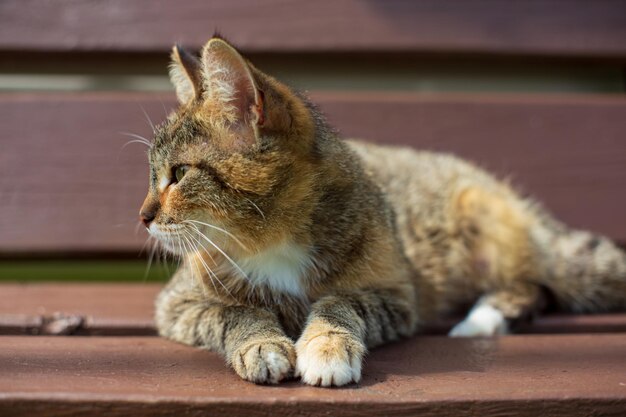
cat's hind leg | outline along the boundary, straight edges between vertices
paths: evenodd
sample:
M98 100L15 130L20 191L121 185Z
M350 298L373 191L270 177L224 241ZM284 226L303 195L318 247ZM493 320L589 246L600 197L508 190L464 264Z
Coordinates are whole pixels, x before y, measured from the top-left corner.
M540 308L543 299L540 287L530 283L525 283L506 289L498 290L487 294L481 297L470 311L463 321L454 326L448 334L452 337L487 337L508 333L510 324L515 321L531 315Z
M529 281L528 277L536 276L535 251L529 231L536 222L530 210L509 188L478 185L463 188L459 194L455 213L462 236L469 251L471 268L476 285L484 294L475 304L465 319L459 323L450 331L449 335L455 337L491 336L508 332L510 323L536 310L541 299L541 290L539 286Z

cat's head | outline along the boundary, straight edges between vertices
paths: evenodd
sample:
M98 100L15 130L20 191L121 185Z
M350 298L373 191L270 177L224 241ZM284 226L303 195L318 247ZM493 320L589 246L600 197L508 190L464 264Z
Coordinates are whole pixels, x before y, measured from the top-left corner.
M308 105L287 87L254 67L231 44L216 36L204 46L198 58L177 47L173 48L170 76L181 106L157 130L149 153L150 169L150 187L139 215L150 232L168 250L179 254L193 252L197 248L218 246L223 250L255 253L295 232L310 208L308 201L316 173L315 122Z

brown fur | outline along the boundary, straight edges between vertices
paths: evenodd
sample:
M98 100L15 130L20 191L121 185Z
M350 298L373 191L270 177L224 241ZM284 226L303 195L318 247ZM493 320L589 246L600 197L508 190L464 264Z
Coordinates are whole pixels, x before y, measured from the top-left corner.
M182 107L159 128L150 152L151 186L142 210L143 219L164 246L182 257L182 265L157 299L156 321L161 334L179 342L219 351L241 377L259 383L275 383L297 372L307 384L329 386L360 380L362 358L368 348L415 333L420 324L471 305L489 305L511 321L534 312L542 305L544 287L552 291L563 306L577 310L595 310L626 307L626 256L606 239L568 230L543 212L537 205L520 198L509 186L472 165L450 156L341 141L306 99L254 67L224 41L216 37L207 43L199 60L175 48L171 72ZM177 166L190 167L180 182L174 181ZM578 255L575 267L567 262Z

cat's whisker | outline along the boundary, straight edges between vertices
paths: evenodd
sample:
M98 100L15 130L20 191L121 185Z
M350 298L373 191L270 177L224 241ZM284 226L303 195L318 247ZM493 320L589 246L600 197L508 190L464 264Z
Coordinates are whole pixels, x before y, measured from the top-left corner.
M160 254L159 262L164 265L167 261L167 258L169 251L163 250L159 250L159 256ZM171 239L168 237L166 237L166 241L169 246L171 243Z
M128 132L119 132L119 134L130 137L135 139L129 141L121 147L123 149L130 144L135 143L140 143L145 145L149 148L152 148L153 144L152 142L151 142L146 138L140 135Z
M179 252L180 256L178 258L179 264L180 266L180 263L185 257L191 253L192 253L192 250L186 246L181 238L178 238L177 243L178 241L179 247ZM184 235L180 237L184 238Z
M139 254L138 252L138 257L142 255L144 251L153 237L150 235L149 235L144 242L144 243L140 249Z
M196 220L192 220L190 219L183 222L189 223L190 222L200 224L219 231L227 235L237 242L244 250L249 251L249 249L235 236L231 233L222 228L218 227L214 225Z
M214 277L218 282L227 292L233 299L235 299L230 290L226 287L215 273L211 269L204 260L200 254L200 259L205 268L212 278ZM199 240L198 240L191 234L188 236L197 242L196 249L199 253L199 247L203 247L203 252L207 253L215 264L215 261L210 253L202 244ZM217 288L216 291L217 293Z
M215 266L216 267L218 266L217 262L213 256L202 243L196 239L193 239L199 244L196 246L199 246L198 250L199 252L199 248L202 248L202 251L207 254L210 258L212 262ZM196 232L200 233L200 231L196 227L192 225L196 231ZM190 236L194 236L190 233L189 234Z
M251 203L254 208L258 211L261 216L262 216L263 220L266 220L266 218L263 212L258 206L257 204L256 204L250 199L246 197L244 197L247 201Z
M178 269L179 269L184 258L187 252L186 251L183 247L181 247L182 242L179 238L179 248L181 248L180 252L180 256L178 257L177 268Z
M141 222L137 222L135 228L134 233L136 237L142 224Z
M194 227L199 235L205 239L210 244L228 260L242 275L244 278L248 279L247 275L235 261L229 256L217 245L210 239L204 234L202 233L198 227L192 224L192 227Z
M189 244L197 254L198 259L199 259L208 275L208 277L216 293L219 293L214 281L214 277L219 281L217 277L204 261L199 253L198 247L191 242L191 241L186 239L189 243ZM195 265L198 272L201 285L204 285L204 279L203 281L202 276L196 262ZM190 233L189 235L190 239L192 237Z
M150 118L144 107L140 105L140 107L149 124L151 128L153 133L156 133L156 129L154 124Z
M161 104L164 111L164 114L165 118L168 118L169 114L168 110L167 110L165 105L162 99L159 96L159 101Z
M123 145L121 149L125 149L128 145L135 143L139 143L145 145L149 148L151 148L151 145L143 141L138 139L134 139L127 142Z
M199 286L202 290L205 295L207 295L207 293L202 276L200 269L195 261L193 263L197 273L197 277L196 280ZM178 239L183 245L185 247L185 251L187 251L190 253L197 252L190 241L184 235L180 236L188 243L186 245L182 240ZM217 288L214 283L212 277L208 276L216 292L217 294Z
M192 278L197 282L199 287L202 289L203 293L207 292L206 291L203 284L202 279L201 273L196 263L191 261L188 263L193 263L193 268L190 264L190 273ZM191 252L192 250L188 248L187 249L187 244L186 244L181 240L179 238L179 242L183 245L185 251L187 251ZM194 267L196 272L193 271Z
M214 286L213 279L215 279L235 302L237 300L223 282L222 282L214 271L211 268L204 260L200 255L200 260L204 266L205 270L209 273L212 282ZM207 254L211 259L216 266L217 264L211 253L201 244L203 243L198 240L190 233L189 237L195 240L197 243L195 247L198 253L201 246L203 252ZM215 291L217 292L217 287Z
M183 243L181 239L177 239L176 242L176 243L178 247L178 253L180 256L178 257L179 263L179 267L180 265L180 261L186 252L186 251L183 247Z
M153 243L152 243L147 266L144 275L143 280L146 281L152 264L155 253L157 250L157 245ZM147 240L147 242L151 242L151 241L153 237L150 235Z

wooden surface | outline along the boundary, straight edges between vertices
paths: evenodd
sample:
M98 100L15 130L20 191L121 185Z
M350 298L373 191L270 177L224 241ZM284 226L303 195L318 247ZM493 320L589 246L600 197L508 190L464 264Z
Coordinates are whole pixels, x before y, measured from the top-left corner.
M217 355L156 338L2 337L0 347L0 415L8 416L104 414L108 416L179 415L199 415L206 413L225 415L259 416L334 415L351 416L398 415L436 415L473 416L477 415L520 416L623 416L626 411L626 335L577 335L573 336L522 336L468 340L428 337L415 338L374 350L366 359L362 384L341 389L324 389L304 386L295 381L273 387L253 385L238 378Z
M101 284L97 283L77 284L4 284L0 285L0 335L105 335L109 336L122 335L156 335L153 320L153 302L162 284ZM577 333L626 333L626 314L571 315L561 314L551 314L537 318L533 323L524 324L517 330L522 333L550 333L554 334ZM426 323L422 332L428 334L446 334L449 329L462 318L461 317L446 319L436 323Z
M100 284L96 283L78 284L0 284L0 335L15 334L29 334L33 335L48 334L99 335L156 335L153 320L153 307L155 298L162 284Z
M270 1L241 0L185 1L185 7L163 0L112 0L105 2L94 0L5 0L0 3L0 50L12 51L168 51L175 41L198 48L216 28L247 52L333 52L364 51L457 53L507 55L536 55L626 58L626 3L622 0L535 0L520 2L493 0L458 0L442 2L438 0L370 0Z
M162 284L92 284L4 284L0 286L0 416L65 415L149 416L166 415L318 416L327 415L358 416L393 415L518 416L622 416L626 409L626 314L587 316L545 316L524 331L541 333L600 332L595 334L561 335L516 335L493 339L457 339L422 335L374 350L366 359L363 382L339 390L307 387L294 380L275 387L257 386L240 380L216 354L173 343L156 337L152 321L154 297ZM430 325L430 331L446 331L452 321ZM22 333L30 336L10 336Z
M314 99L344 135L385 143L391 143L454 153L477 162L502 176L509 177L524 192L534 195L562 220L575 227L586 228L626 241L626 194L623 189L626 182L626 100L623 96L575 95L552 96L371 93L313 93ZM0 94L0 253L51 253L138 252L146 238L143 228L138 227L137 214L148 185L148 169L145 148L137 144L124 145L130 138L119 132L130 132L150 137L151 131L142 108L155 123L164 119L166 111L175 104L170 95L126 93L50 94Z

